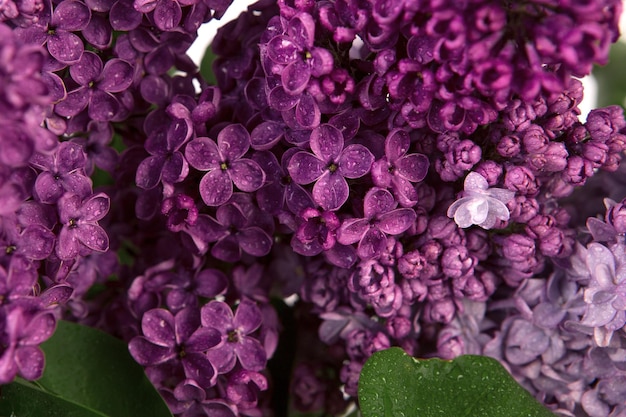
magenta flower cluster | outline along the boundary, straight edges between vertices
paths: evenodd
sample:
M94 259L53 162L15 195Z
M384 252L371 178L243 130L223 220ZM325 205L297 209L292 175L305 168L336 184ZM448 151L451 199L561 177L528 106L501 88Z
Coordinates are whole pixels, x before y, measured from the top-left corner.
M224 15L230 0L7 0L0 3L0 299L0 385L20 376L33 381L41 376L46 362L39 345L53 335L57 319L67 319L100 328L126 341L132 354L177 416L264 416L278 405L270 389L277 379L271 364L285 360L290 379L289 408L338 416L355 402L360 369L372 352L398 345L414 356L451 358L466 352L497 357L520 383L551 409L564 416L616 417L625 415L626 275L626 183L620 162L626 148L626 122L619 106L593 110L583 122L578 106L584 93L579 78L607 60L610 43L617 39L621 1L371 0L261 0L219 30L211 45L216 85L209 85L186 53L202 24Z

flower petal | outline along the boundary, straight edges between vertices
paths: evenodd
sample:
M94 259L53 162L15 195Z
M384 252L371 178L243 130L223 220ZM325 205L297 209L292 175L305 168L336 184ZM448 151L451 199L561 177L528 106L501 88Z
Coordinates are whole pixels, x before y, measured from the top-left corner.
M230 176L225 172L220 169L214 169L205 174L201 180L199 186L200 193L203 200L208 206L219 206L227 202L233 194L233 185Z
M169 311L159 308L155 308L144 313L141 323L142 331L147 341L151 342L153 344L164 347L174 347L176 343L175 330L175 319Z
M345 177L353 179L362 177L369 172L374 161L374 156L365 146L357 144L353 144L346 147L343 151L338 161L339 173Z
M240 231L238 234L238 238L239 244L242 250L247 253L254 256L264 256L270 253L272 245L272 238L264 231L258 227L250 227Z
M361 259L368 260L377 257L382 253L386 246L387 239L384 233L380 229L373 227L368 230L360 241L357 248L357 253Z
M234 323L237 328L241 329L244 334L248 334L253 332L261 326L262 320L262 315L260 309L254 302L247 300L243 300L237 308L234 318Z
M368 191L364 199L364 213L366 218L370 219L383 213L385 213L395 208L396 202L391 193L386 189L374 187Z
M207 137L198 137L187 144L185 151L185 157L191 166L202 171L206 171L219 168L222 160L217 144L211 139Z
M345 220L337 232L337 241L344 245L348 245L359 241L364 235L370 227L368 219L360 219L356 218L352 219Z
M250 135L244 126L240 124L231 124L222 129L217 136L217 145L221 154L226 161L234 162L236 160L242 157L247 151L250 145Z
M299 184L308 184L318 179L323 174L326 167L325 166L324 162L314 155L304 151L295 153L292 158L291 158L287 167L289 174L294 181Z
M265 181L265 173L255 161L248 159L239 159L231 164L229 168L231 178L234 183L241 191L248 192L252 192L261 188Z
M422 154L410 154L398 159L395 163L395 168L398 174L403 177L412 182L418 182L423 180L428 172L429 164L428 158Z
M234 348L238 358L243 368L252 371L260 371L266 368L265 367L267 362L267 356L265 350L259 341L250 337L244 337Z
M325 210L330 211L338 209L347 201L349 193L349 188L346 180L340 174L335 173L325 172L314 185L312 194L314 201L318 204Z
M329 124L323 124L314 129L311 133L310 140L310 147L314 154L321 160L327 163L336 162L342 152L344 145L344 139L340 130Z
M417 217L417 216L414 210L409 208L401 208L403 209L398 209L382 214L379 219L378 227L385 233L391 235L397 235L402 233L411 227L414 223Z
M224 334L228 331L233 328L233 322L234 316L230 307L225 302L219 301L211 301L201 308L201 322L204 327L213 328Z

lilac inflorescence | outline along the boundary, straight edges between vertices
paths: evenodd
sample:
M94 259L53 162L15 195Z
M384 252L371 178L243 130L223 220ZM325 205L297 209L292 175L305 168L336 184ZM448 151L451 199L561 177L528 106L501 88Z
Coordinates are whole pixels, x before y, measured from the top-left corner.
M273 411L271 362L284 359L275 353L285 346L295 348L289 408L338 416L355 403L359 373L369 355L396 345L414 356L451 358L465 353L494 356L537 398L561 415L593 417L622 416L624 392L626 190L620 161L626 148L626 122L620 106L592 110L584 121L579 117L583 88L577 79L607 61L609 44L616 40L620 0L576 2L471 0L466 2L378 0L262 0L220 29L212 43L214 84L210 85L186 53L202 24L224 15L230 0L6 1L0 3L0 358L0 384L19 376L33 381L43 375L44 359L40 344L53 335L57 319L69 319L102 329L128 342L130 352L177 416L263 416ZM585 195L607 196L603 202Z

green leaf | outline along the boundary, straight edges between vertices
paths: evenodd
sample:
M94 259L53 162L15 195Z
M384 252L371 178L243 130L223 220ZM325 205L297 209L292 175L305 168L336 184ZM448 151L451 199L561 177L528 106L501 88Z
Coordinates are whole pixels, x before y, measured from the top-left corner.
M206 82L210 85L216 85L217 81L215 75L213 71L213 63L216 59L216 55L213 52L211 47L209 46L205 52L205 54L201 62L200 67L200 73Z
M408 356L401 348L392 348L387 350L378 352L371 356L364 366L359 381L359 404L364 417L437 417L444 416L467 417L479 416L500 417L555 417L550 411L538 402L523 388L517 383L497 360L483 356L464 355L450 361L435 359L418 360Z
M60 320L54 336L42 345L46 358L46 368L42 378L27 387L32 395L33 390L39 390L34 396L41 400L31 404L24 403L25 395L24 383L16 382L2 388L2 397L0 401L0 410L5 410L9 403L17 417L28 416L46 417L71 415L79 417L171 417L172 415L163 400L144 374L143 368L132 359L124 342L96 329ZM68 409L71 404L76 410ZM1 416L12 415L6 412ZM76 414L68 414L69 410Z

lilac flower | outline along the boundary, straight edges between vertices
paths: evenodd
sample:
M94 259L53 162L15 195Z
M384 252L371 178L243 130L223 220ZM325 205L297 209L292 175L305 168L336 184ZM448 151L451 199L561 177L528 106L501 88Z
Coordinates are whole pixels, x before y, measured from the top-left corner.
M99 193L84 199L80 195L70 194L64 194L58 201L59 213L59 218L62 228L59 234L56 249L57 256L62 260L72 260L86 249L103 252L109 248L109 240L105 230L97 223L109 212L109 197L103 193Z
M373 187L365 196L363 205L365 217L345 220L337 232L337 238L338 242L346 245L358 242L357 253L364 260L375 258L381 255L386 246L387 240L387 235L399 235L408 229L416 219L415 211L409 208L396 208L397 204L390 192L381 188Z
M43 203L56 203L63 194L67 192L81 196L83 198L91 194L92 183L89 177L85 175L86 156L81 145L71 142L62 142L53 154L35 154L31 159L31 164L42 171L38 176L34 188L35 195Z
M294 214L298 214L308 207L313 207L314 203L309 192L303 189L299 184L295 183L287 173L287 167L290 156L297 152L297 148L291 148L284 152L280 165L275 155L268 151L255 152L252 157L259 165L266 174L266 182L264 186L257 191L256 196L259 208L273 215L278 215L284 210L285 206Z
M29 43L46 45L50 55L63 64L72 64L78 62L84 51L84 43L75 32L86 29L91 18L91 11L83 2L74 0L60 2L52 11L52 2L45 2L45 13L41 14L42 19L31 26L15 29L18 37Z
M581 325L593 328L595 341L598 346L605 347L609 345L614 331L622 328L626 323L626 264L624 260L624 246L617 244L612 251L600 244L594 242L589 245L586 252L586 262L590 276L590 281L584 291L584 298L587 308L580 323Z
M134 71L132 66L124 60L118 59L110 59L103 65L101 58L93 52L85 51L79 61L70 67L70 74L73 80L80 86L69 92L66 98L55 106L55 112L63 117L75 116L87 107L90 119L102 122L114 120L123 107L120 101L114 94L122 92L129 88L133 80Z
M3 307L0 313L0 326L3 330L1 344L3 348L0 354L0 383L5 384L10 383L18 374L28 380L34 380L40 378L43 373L45 358L39 345L52 336L56 326L55 314L49 310L43 310L38 306L38 302L29 298Z
M270 252L272 245L272 240L269 234L258 225L254 223L254 219L246 216L241 206L235 203L229 203L218 208L216 215L216 220L208 217L209 222L207 225L206 240L216 242L211 250L211 254L217 258L229 262L235 262L241 258L242 251L250 254L254 256L265 256Z
M310 143L313 154L304 151L296 153L291 159L288 166L289 173L295 182L302 184L308 184L315 181L313 189L313 199L324 209L330 211L339 209L347 200L349 192L348 184L345 178L360 178L369 172L374 158L371 152L364 145L352 144L344 148L344 139L341 131L329 124L319 126L311 132Z
M407 154L410 146L410 139L408 133L402 130L397 129L390 132L387 136L385 143L385 157L375 162L372 167L372 178L375 185L379 187L391 187L398 201L402 206L407 207L414 206L417 202L417 192L411 182L418 182L424 179L428 170L429 162L427 156L420 154Z
M264 369L267 359L265 350L261 344L252 334L261 326L262 320L261 312L254 302L244 299L238 306L234 315L228 304L220 301L212 301L201 308L201 316L203 326L214 329L221 334L222 343L214 349L208 352L208 356L220 374L228 372L239 362L243 368L249 371L260 371Z
M505 204L512 199L515 193L509 190L498 188L489 188L486 179L479 174L470 171L465 180L463 197L451 204L447 212L448 217L453 218L459 227L466 228L475 224L485 229L489 229L493 228L498 220L507 221L509 218L509 210Z
M325 251L332 249L335 244L336 240L335 234L341 223L339 219L335 213L331 211L320 211L312 207L303 210L299 217L302 221L292 239L291 244L295 252L307 256L313 256Z
M147 139L145 144L145 148L151 156L142 161L137 169L136 180L137 186L144 189L150 189L156 187L161 180L164 184L171 184L180 182L184 180L188 173L189 169L187 161L181 151L182 146L190 139L193 132L183 120L180 119L176 120L171 120L159 129L153 129Z
M130 341L129 346L130 353L137 362L144 366L158 365L171 361L180 361L186 377L195 381L201 386L207 388L214 385L217 377L214 366L206 355L206 351L217 346L221 343L219 332L212 328L201 327L197 310L191 307L182 310L174 316L168 311L163 309L155 309L147 311L142 318L142 330L143 336L137 336Z
M8 217L3 219L0 230L0 253L12 256L17 256L25 258L32 261L45 259L54 251L55 236L48 228L40 224L29 224L24 227L17 223L17 219Z
M204 202L209 206L220 206L229 200L233 192L233 182L241 191L250 192L258 190L263 184L265 180L265 174L258 164L252 160L242 157L248 151L250 144L250 136L246 129L240 124L233 124L227 126L220 131L217 137L217 144L211 139L207 137L200 137L193 140L188 144L185 150L185 155L189 163L198 170L207 171L200 182L200 193Z

